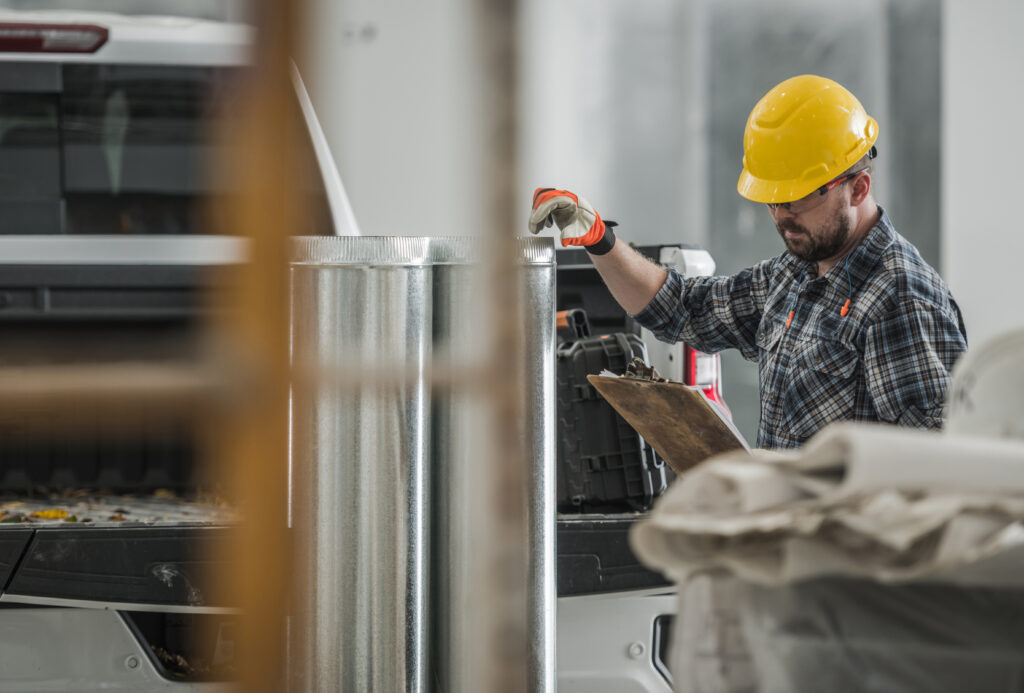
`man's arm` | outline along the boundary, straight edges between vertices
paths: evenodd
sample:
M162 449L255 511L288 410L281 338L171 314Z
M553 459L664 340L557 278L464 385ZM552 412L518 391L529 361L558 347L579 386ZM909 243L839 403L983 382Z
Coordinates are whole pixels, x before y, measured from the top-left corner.
M880 420L901 425L925 428L941 428L946 393L953 364L966 349L966 343L956 317L938 308L913 299L903 301L888 315L868 330L864 359L869 395Z
M755 335L768 290L770 261L730 277L703 277L684 279L675 271L669 272L615 238L611 222L606 223L586 200L568 191L552 188L539 188L534 192L533 208L528 225L530 232L536 233L553 224L559 229L563 246L577 245L585 248L603 280L618 303L662 341L673 342L683 338L698 349L714 352L727 348L739 348L747 360L757 357Z

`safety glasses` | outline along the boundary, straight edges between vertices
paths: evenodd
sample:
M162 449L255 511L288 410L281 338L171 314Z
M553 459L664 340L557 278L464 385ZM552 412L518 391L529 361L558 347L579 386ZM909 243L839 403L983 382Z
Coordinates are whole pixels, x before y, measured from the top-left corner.
M794 201L782 203L767 203L766 206L773 215L781 208L796 216L810 211L818 207L823 203L828 192L869 169L865 168L841 176L830 181L806 196Z

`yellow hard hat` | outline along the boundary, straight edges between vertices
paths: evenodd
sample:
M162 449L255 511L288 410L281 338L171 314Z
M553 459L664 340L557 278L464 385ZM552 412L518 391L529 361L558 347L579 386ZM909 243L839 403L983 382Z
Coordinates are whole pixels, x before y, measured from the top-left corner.
M835 81L815 75L801 75L783 81L762 97L752 110L745 127L743 166L737 185L740 195L755 202L780 203L800 199L844 172L870 151L878 135L878 124L866 111L855 96Z

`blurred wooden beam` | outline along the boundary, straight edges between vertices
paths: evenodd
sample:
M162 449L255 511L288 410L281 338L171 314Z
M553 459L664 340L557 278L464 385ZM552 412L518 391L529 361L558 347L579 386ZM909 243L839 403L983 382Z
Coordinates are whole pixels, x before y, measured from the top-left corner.
M480 493L486 498L490 513L480 521L490 523L487 544L478 546L487 570L482 585L482 602L488 606L475 615L475 628L480 633L475 652L463 654L479 664L474 689L499 693L548 693L553 690L549 658L536 647L545 644L532 641L528 571L532 568L522 560L528 545L528 498L530 465L523 440L525 421L524 355L521 272L517 266L516 238L522 232L513 225L523 198L518 192L518 64L517 53L519 5L518 0L473 0L472 9L476 58L482 71L480 103L485 206L493 222L486 237L490 294L487 330L491 395L483 400L489 416L489 449L483 453Z
M255 63L231 111L221 124L221 135L233 143L227 172L241 193L226 212L231 228L249 241L249 262L233 268L214 331L217 352L231 354L234 368L248 376L243 386L248 395L209 424L211 459L221 467L226 492L236 501L243 521L226 562L231 573L222 577L243 608L237 642L239 690L249 693L279 693L285 690L286 621L292 573L295 568L287 534L289 343L288 235L301 228L302 210L293 186L294 159L298 148L294 142L296 112L290 72L298 18L305 3L300 0L263 0L255 5L257 38L253 53Z
M115 434L144 427L148 429L185 424L197 424L219 413L234 397L228 394L238 384L212 362L177 363L123 362L0 367L0 426L14 426L20 432L54 435L80 430Z

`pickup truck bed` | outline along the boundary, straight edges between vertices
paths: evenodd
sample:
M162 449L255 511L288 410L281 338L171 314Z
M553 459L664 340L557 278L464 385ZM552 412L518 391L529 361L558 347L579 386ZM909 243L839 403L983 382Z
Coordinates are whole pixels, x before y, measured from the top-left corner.
M126 441L0 436L0 606L5 602L201 613L231 609L231 600L215 592L207 575L216 561L236 519L234 512L216 499L195 497L197 461L193 442L187 434L171 432ZM218 237L20 237L0 237L0 321L6 332L0 356L7 367L41 362L95 364L118 358L147 358L160 362L195 354L196 330L204 313L199 296L215 277L208 270L237 263L245 254L237 239ZM628 512L620 515L560 515L558 522L558 595L571 596L663 586L667 581L640 566L627 545L628 530L640 516ZM38 487L58 490L52 494L32 493ZM99 491L110 486L125 492L113 494Z

